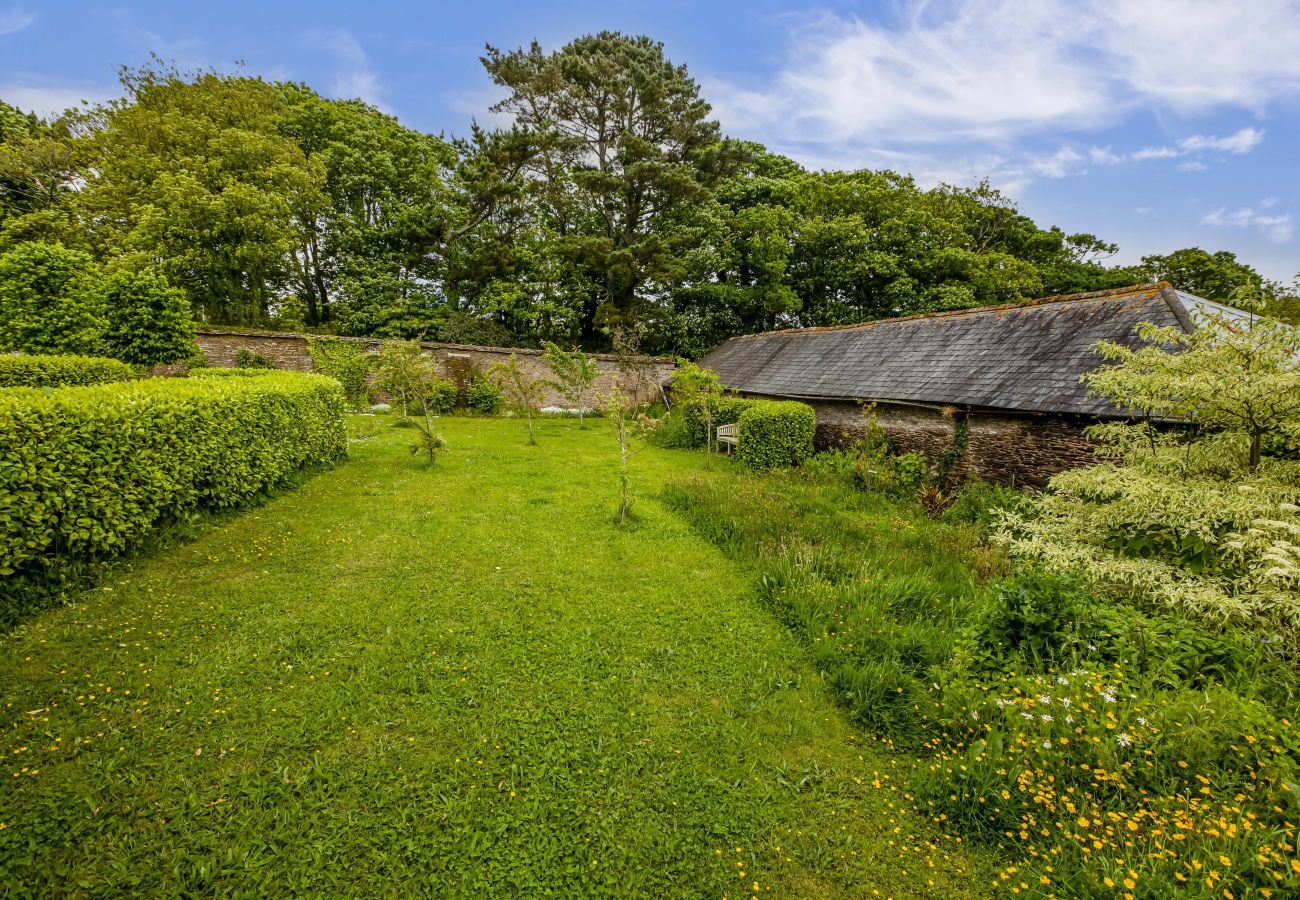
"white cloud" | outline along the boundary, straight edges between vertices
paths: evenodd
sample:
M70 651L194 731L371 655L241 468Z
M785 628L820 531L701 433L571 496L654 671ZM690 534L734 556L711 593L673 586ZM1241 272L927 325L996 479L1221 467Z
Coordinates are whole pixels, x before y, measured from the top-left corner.
M1191 160L1178 164L1178 170L1186 172L1195 172L1207 170L1207 165L1201 161L1195 160Z
M766 131L783 141L848 147L860 141L949 143L959 140L1002 141L1043 129L1091 130L1113 124L1139 108L1187 113L1222 107L1261 109L1274 99L1300 94L1300 0L1253 0L1248 4L1225 4L1215 0L938 0L903 0L898 17L887 23L822 14L794 31L791 51L771 84L756 86L716 82L707 86L724 126L736 132ZM1246 129L1222 143L1185 149L1243 152L1252 138Z
M1092 162L1099 165L1112 165L1123 161L1124 157L1111 151L1110 146L1102 147L1098 147L1094 146L1089 149L1089 157Z
M42 85L19 81L0 83L0 98L21 110L33 112L44 118L55 118L67 109L81 106L83 101L93 104L105 102L119 95L117 91L100 87L87 87L81 88L58 85Z
M360 43L350 31L340 28L336 29L314 29L304 34L304 42L311 48L327 52L334 56L339 67L335 74L333 90L337 96L347 99L358 98L385 111L390 111L385 103L378 76L369 64L367 56Z
M1179 151L1171 147L1165 146L1159 147L1150 147L1139 150L1133 153L1131 158L1136 161L1141 161L1153 159L1161 159L1174 158L1181 155Z
M37 13L28 11L23 6L15 6L7 10L0 11L0 36L14 33L24 30L35 22L37 18Z
M1290 213L1273 216L1263 214L1249 207L1229 212L1226 208L1219 208L1202 216L1200 223L1216 227L1257 228L1273 243L1287 243L1294 237L1295 229Z
M1082 174L1074 165L1084 159L1081 154L1067 146L1063 146L1055 153L1048 156L1031 159L1029 165L1036 172L1049 178L1062 178L1072 174Z
M1261 128L1245 127L1229 135L1193 135L1178 141L1176 146L1165 145L1143 148L1132 153L1128 158L1134 161L1177 158L1211 152L1226 152L1238 155L1245 154L1263 142L1265 132ZM1179 169L1186 171L1198 171L1206 168L1205 164L1197 161L1190 161L1178 165ZM1124 157L1108 153L1108 162L1121 162Z
M1248 152L1262 142L1264 133L1261 129L1246 127L1230 135L1224 136L1213 136L1194 135L1179 142L1180 149L1187 154L1204 151L1219 151L1240 154Z

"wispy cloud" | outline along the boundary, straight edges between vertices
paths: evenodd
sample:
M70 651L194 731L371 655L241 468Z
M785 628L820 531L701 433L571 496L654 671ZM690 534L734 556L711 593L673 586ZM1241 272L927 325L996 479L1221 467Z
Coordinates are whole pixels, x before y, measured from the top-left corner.
M1144 148L1131 155L1134 160L1176 158L1200 153L1221 152L1240 155L1249 152L1261 143L1264 137L1264 130L1252 127L1245 127L1229 135L1224 136L1210 135L1193 135L1179 141L1176 146L1164 146Z
M94 104L104 102L118 95L112 89L101 87L76 87L52 84L37 84L21 81L0 82L0 98L24 111L34 112L44 118L54 118L70 108L80 107L83 102Z
M21 6L15 6L0 11L0 36L10 34L24 30L35 22L37 18L37 13L28 10Z
M1287 243L1294 237L1295 230L1291 214L1267 215L1250 207L1240 209L1231 211L1223 207L1207 213L1200 220L1200 224L1219 227L1257 228L1273 243ZM1267 201L1260 204L1261 209L1273 205Z
M1257 0L1240 6L1207 0L999 0L903 0L897 18L886 23L822 14L795 29L788 56L768 83L738 84L716 79L707 85L720 119L730 131L766 134L774 143L848 154L863 145L950 144L961 141L1000 143L1049 130L1082 133L1111 126L1140 109L1189 113L1235 107L1258 112L1275 99L1300 94L1300 0ZM1239 153L1236 144L1172 147L1173 155L1205 149Z
M369 64L367 56L360 43L352 33L345 28L333 29L313 29L303 36L304 43L310 48L326 52L334 56L338 66L333 80L333 91L337 96L347 99L361 99L385 111L390 111L385 103L378 75Z

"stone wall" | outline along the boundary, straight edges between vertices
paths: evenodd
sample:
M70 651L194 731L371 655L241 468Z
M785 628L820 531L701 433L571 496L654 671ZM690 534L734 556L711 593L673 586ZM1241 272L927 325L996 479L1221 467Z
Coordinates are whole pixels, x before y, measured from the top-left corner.
M969 475L986 481L1042 488L1051 476L1066 469L1095 464L1092 445L1082 433L1090 421L1046 415L969 412L969 438L966 454L955 470L958 475ZM922 452L934 464L940 452L951 445L956 421L956 411L882 403L876 406L877 423L887 431L899 452ZM864 436L866 421L860 406L852 402L812 401L817 419L816 445L820 449L845 445Z
M196 341L212 366L233 367L240 349L262 356L279 369L312 371L312 363L305 338L300 334L248 331L228 331L199 329L196 333ZM549 378L550 374L538 350L497 348L427 342L420 345L431 351L437 360L440 373L460 382L472 371L486 372L494 363L505 362L513 352L524 370L534 377ZM623 392L636 404L660 400L659 386L668 379L674 365L673 360L662 357L638 357L631 360L630 372L622 384ZM595 354L599 372L588 403L612 386L612 376L618 369L620 357L607 354ZM545 392L543 406L565 406L565 401L548 386ZM365 343L373 353L378 351L383 341L372 339L353 339Z

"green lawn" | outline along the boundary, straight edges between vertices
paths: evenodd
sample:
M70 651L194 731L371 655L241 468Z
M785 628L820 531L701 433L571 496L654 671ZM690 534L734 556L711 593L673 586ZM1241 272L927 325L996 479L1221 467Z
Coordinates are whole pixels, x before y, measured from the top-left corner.
M615 445L603 422L580 432L572 420L541 422L538 447L525 446L522 425L506 420L443 419L449 449L431 472L406 450L412 435L379 418L353 421L374 434L352 444L352 460L259 508L226 520L187 544L138 561L70 608L44 613L5 639L0 662L5 787L0 794L0 894L411 896L980 896L992 861L909 812L901 773L911 764L848 723L797 641L755 599L753 578L654 499L664 478L703 466L702 454L649 450L634 460L637 522L616 527Z

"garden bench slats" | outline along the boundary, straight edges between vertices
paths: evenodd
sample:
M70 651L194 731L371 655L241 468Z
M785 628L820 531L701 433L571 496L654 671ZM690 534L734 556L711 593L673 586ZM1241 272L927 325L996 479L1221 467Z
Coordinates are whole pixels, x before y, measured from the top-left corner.
M730 453L732 448L736 447L738 443L738 424L735 423L718 426L716 430L716 440L718 445L727 445L727 452Z

